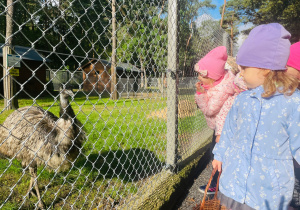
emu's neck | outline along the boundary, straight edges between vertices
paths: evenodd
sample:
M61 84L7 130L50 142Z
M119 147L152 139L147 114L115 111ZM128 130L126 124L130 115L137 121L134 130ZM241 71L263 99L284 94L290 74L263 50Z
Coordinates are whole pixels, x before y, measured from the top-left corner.
M72 118L75 118L75 115L73 110L70 104L69 103L68 99L64 98L65 97L60 96L60 111L59 113L61 118L63 118L65 120Z

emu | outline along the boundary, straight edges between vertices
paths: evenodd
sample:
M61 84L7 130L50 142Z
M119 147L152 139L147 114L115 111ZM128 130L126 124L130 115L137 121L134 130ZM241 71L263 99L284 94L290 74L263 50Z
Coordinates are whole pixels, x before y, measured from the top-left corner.
M44 205L41 199L37 179L37 167L44 164L48 170L63 171L69 169L78 156L83 142L86 137L81 123L76 117L68 99L69 96L74 97L73 91L66 89L60 89L60 118L56 117L54 114L39 107L33 106L21 107L8 116L2 125L0 125L0 154L9 158L17 158L21 163L23 168L29 169L31 177L29 188L26 195L31 194L38 197L39 202L38 207L44 210ZM33 186L35 187L36 195L33 192Z

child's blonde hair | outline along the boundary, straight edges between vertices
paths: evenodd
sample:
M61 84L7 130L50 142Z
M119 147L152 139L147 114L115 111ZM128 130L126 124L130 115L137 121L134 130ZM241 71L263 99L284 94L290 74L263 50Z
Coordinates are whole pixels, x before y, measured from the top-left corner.
M228 56L225 66L225 68L229 67L231 71L234 75L237 75L239 72L238 65L236 63L236 59L234 57L230 56Z
M263 84L264 90L264 94L263 92L262 97L266 98L270 97L274 95L276 91L288 96L292 95L297 88L299 83L297 79L287 74L285 70L277 70L275 71L270 71L266 76Z

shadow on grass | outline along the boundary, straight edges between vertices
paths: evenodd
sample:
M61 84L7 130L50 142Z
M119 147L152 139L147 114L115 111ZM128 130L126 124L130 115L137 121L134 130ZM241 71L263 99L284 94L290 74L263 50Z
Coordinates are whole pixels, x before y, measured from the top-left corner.
M125 189L135 187L136 189L134 182L138 182L160 172L164 164L164 163L159 160L153 152L146 149L132 148L134 149L110 151L97 154L91 154L86 157L82 154L75 163L75 166L72 170L73 176L66 176L67 181L66 186L60 189L59 195L51 204L49 202L45 205L62 208L61 207L63 199L67 201L66 207L68 208L68 203L72 203L72 197L80 191L81 196L78 196L77 203L83 202L86 192L90 191L89 193L89 197L94 197L90 194L96 193L99 189L100 194L104 193L106 197L112 198L117 204L123 195L128 195L128 193L135 193L135 189ZM70 183L76 183L76 188L71 188ZM74 176L75 171L79 170L81 170L80 174ZM69 172L64 172L59 175L63 176ZM53 184L52 188L56 188L55 184ZM79 203L77 207L83 207ZM100 202L106 202L105 199ZM94 181L94 185L90 184ZM89 182L86 182L88 178Z
M80 157L78 161L74 164L78 168L84 168L90 171L99 171L98 179L107 179L116 177L123 180L128 182L135 181L146 178L160 172L164 164L164 163L159 160L153 152L146 149L134 148L133 149L104 152L100 154L91 154L86 158Z
M41 171L42 167L39 167L39 185L43 200L47 208L71 208L72 206L78 208L89 208L94 207L95 203L90 203L91 198L98 199L98 202L107 202L101 200L101 196L111 198L114 202L118 202L129 194L135 193L138 187L137 183L161 171L164 163L159 160L153 152L146 149L132 148L134 149L110 151L97 154L91 154L87 156L81 155L75 163L75 167L69 171L54 173L47 170ZM23 197L26 193L29 185L30 176L27 171L24 177L20 179L23 170L18 160L10 167L8 161L2 160L3 164L9 165L9 170L1 176L0 190L3 191L0 195L0 201L5 203L3 209L34 209L37 202L37 198L33 197L24 201ZM9 188L14 189L11 195ZM5 165L2 169L4 171Z

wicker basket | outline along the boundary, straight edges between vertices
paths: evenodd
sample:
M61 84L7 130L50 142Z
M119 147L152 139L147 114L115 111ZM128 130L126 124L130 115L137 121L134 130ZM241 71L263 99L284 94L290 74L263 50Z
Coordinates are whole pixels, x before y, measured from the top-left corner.
M225 206L223 206L220 204L220 200L218 200L217 196L219 184L219 177L220 179L221 172L219 173L217 181L216 190L215 194L213 198L214 199L209 199L209 197L207 195L207 191L210 185L214 175L216 173L217 169L216 167L212 172L211 176L207 185L205 191L202 202L195 207L194 206L194 210L227 210ZM206 198L207 196L207 200Z

